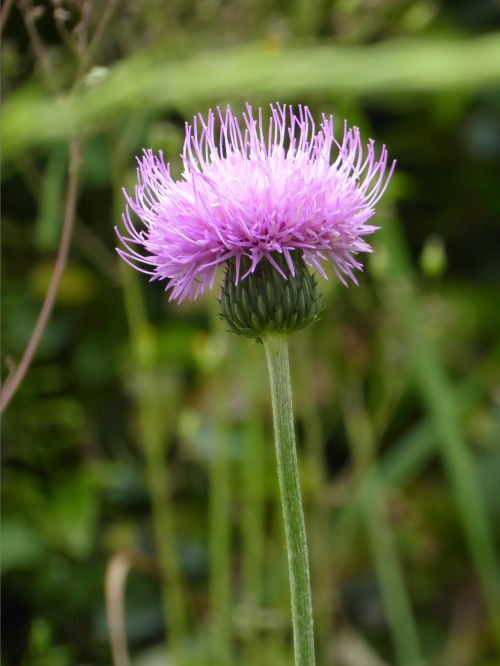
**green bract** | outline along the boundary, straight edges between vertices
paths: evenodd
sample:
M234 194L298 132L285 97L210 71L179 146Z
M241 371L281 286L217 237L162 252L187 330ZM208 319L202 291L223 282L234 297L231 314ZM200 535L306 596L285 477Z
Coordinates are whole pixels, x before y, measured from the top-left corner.
M227 264L220 302L221 308L221 316L228 325L232 332L259 340L265 333L276 333L289 334L314 322L319 318L321 310L321 296L317 290L317 280L310 272L299 252L293 252L292 257L295 270L294 276L283 254L273 253L272 258L282 271L286 278L267 260L260 261L253 272L236 284L237 267L235 259L230 260ZM249 257L241 257L239 275L246 273L250 268L251 263Z

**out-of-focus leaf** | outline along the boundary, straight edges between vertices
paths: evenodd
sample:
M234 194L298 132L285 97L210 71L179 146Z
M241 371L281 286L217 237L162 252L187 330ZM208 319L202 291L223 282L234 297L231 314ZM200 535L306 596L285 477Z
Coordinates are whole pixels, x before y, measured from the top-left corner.
M44 554L45 549L36 531L25 522L20 519L8 518L2 521L1 531L2 553L0 564L2 575L13 569L19 568L30 567L38 563Z
M299 97L326 91L378 97L392 94L435 93L450 90L474 90L500 81L500 34L491 34L471 39L424 40L394 40L361 47L318 46L302 48L273 48L260 44L241 46L196 55L186 60L165 60L164 54L154 51L132 56L111 69L98 85L82 89L78 94L54 99L46 98L32 86L27 86L14 94L4 103L2 144L5 157L28 147L69 136L74 130L90 132L103 126L118 113L138 109L195 108L236 99L247 99L249 89L253 94L276 99L288 96Z
M56 249L59 243L62 225L63 205L62 206L66 173L67 157L67 151L65 145L57 144L51 150L44 176L40 206L35 235L36 246L41 250L51 250Z
M49 541L73 557L82 558L87 556L94 542L96 525L98 514L98 496L93 477L84 467L79 474L74 474L66 480L62 481L48 499L39 518L41 527Z

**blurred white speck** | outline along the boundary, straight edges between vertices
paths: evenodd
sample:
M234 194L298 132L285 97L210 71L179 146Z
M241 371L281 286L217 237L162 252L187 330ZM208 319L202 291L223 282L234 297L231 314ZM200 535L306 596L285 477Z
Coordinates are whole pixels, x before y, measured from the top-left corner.
M84 79L84 84L89 87L92 87L101 83L105 79L109 72L109 68L101 66L96 66L90 70Z

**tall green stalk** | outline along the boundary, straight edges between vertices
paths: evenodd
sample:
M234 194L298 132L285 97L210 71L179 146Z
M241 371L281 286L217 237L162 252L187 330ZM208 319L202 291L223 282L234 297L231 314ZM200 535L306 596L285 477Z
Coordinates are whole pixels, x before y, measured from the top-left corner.
M167 398L156 390L156 375L152 362L154 355L154 343L149 335L142 299L135 275L125 266L123 272L123 287L126 309L131 335L137 374L137 399L141 434L144 450L147 483L150 496L153 528L160 569L162 573L162 597L168 632L168 647L180 666L188 664L184 650L184 643L186 635L186 615L185 598L178 554L176 550L176 537L167 465L166 424L165 402L169 402Z
M161 590L165 621L168 630L167 649L174 657L176 665L187 666L188 662L185 649L187 618L186 598L178 552L176 548L176 533L167 462L167 418L175 412L166 408L171 402L162 390L157 390L156 345L151 332L140 287L135 273L123 264L121 271L124 302L137 381L136 396L141 435L144 451L147 484L151 502L151 514L156 550L162 576ZM124 180L122 157L127 150L128 140L135 136L137 118L132 117L121 138L121 143L115 147L115 160L113 168L115 219L119 218L122 206L122 198L119 186Z
M335 607L337 600L335 596L336 586L333 579L332 558L332 543L329 537L330 519L330 510L325 501L325 489L327 485L327 475L325 467L325 443L321 420L316 399L312 390L314 375L311 351L311 336L304 335L295 341L303 345L297 348L301 361L295 373L296 384L301 392L296 395L297 412L303 426L304 455L309 477L310 509L306 511L311 559L311 582L314 601L314 617L316 652L318 663L327 664L331 663L330 646Z
M241 466L242 478L242 534L243 602L248 615L248 623L245 629L245 651L249 664L257 664L262 657L262 648L258 639L259 622L262 605L264 546L264 497L265 489L264 484L265 472L262 424L257 404L253 401L252 414L245 424L244 437L244 453Z
M209 393L211 397L212 435L213 444L209 461L208 543L210 568L209 575L209 597L211 617L210 628L210 662L222 666L233 666L232 587L232 535L231 522L232 488L230 447L232 435L227 406L227 384L228 372L227 361L207 356L205 360L209 376ZM214 305L210 313L212 335L211 342L217 350L222 343L219 337L226 334L221 331L217 309Z
M304 517L302 506L295 438L287 336L276 334L266 334L262 339L265 349L269 373L273 411L277 463L288 556L294 644L296 666L311 666L315 665L312 606L308 555Z
M360 397L360 388L353 390L346 381L342 398L345 423L356 465L356 471L359 482L358 496L361 501L367 531L369 536L373 559L388 618L398 664L402 666L421 666L423 662L416 625L408 591L398 555L397 548L391 529L385 516L386 511L383 482L375 458L376 444L372 424Z
M223 416L221 406L222 400L217 398L214 407L215 420L214 437L214 449L211 457L209 470L210 478L209 527L210 568L210 596L212 616L212 657L217 666L232 666L231 645L231 541L230 508L230 469L228 451L228 428Z
M441 455L455 495L469 549L476 568L491 619L492 628L499 652L500 648L500 562L481 487L476 474L474 459L467 445L461 426L459 413L451 384L438 352L427 333L419 308L418 294L414 282L407 251L398 226L394 222L386 227L384 234L389 264L390 277L386 289L390 297L397 298L414 365L415 377L437 435Z

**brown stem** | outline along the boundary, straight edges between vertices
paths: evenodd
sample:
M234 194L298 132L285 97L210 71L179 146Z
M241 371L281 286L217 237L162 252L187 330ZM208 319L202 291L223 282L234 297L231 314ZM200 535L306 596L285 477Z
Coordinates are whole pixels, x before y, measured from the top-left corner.
M99 43L107 28L118 3L118 0L109 0L104 9L91 39L84 53L82 54L80 64L80 71L82 74L88 66L93 57Z
M20 363L16 368L7 378L0 392L0 414L7 407L25 376L32 362L45 330L52 312L68 256L74 224L79 180L81 156L81 146L79 140L73 139L70 143L70 152L69 175L62 236L50 285L31 336Z
M4 0L1 10L0 19L0 34L2 33L8 18L11 8L12 8L13 0Z
M57 93L57 83L48 53L33 19L33 3L29 0L25 0L18 5L23 17L25 24L28 33L37 59L40 65L46 83L52 93Z
M81 152L81 140L73 137L69 143L70 158L69 163L69 175L62 236L51 281L31 337L19 364L8 376L0 392L0 414L4 411L21 384L33 360L51 315L67 261L76 215L76 206L80 174ZM57 90L47 52L35 25L30 11L33 7L31 0L26 0L19 5L36 54L51 90ZM79 56L79 72L73 87L75 89L84 68L89 65L91 58L115 8L117 0L109 0L102 15L89 47L89 52L85 51L86 39L82 41ZM87 2L83 4L82 17L86 28L90 15L91 3ZM3 24L9 9L4 3L1 16Z

